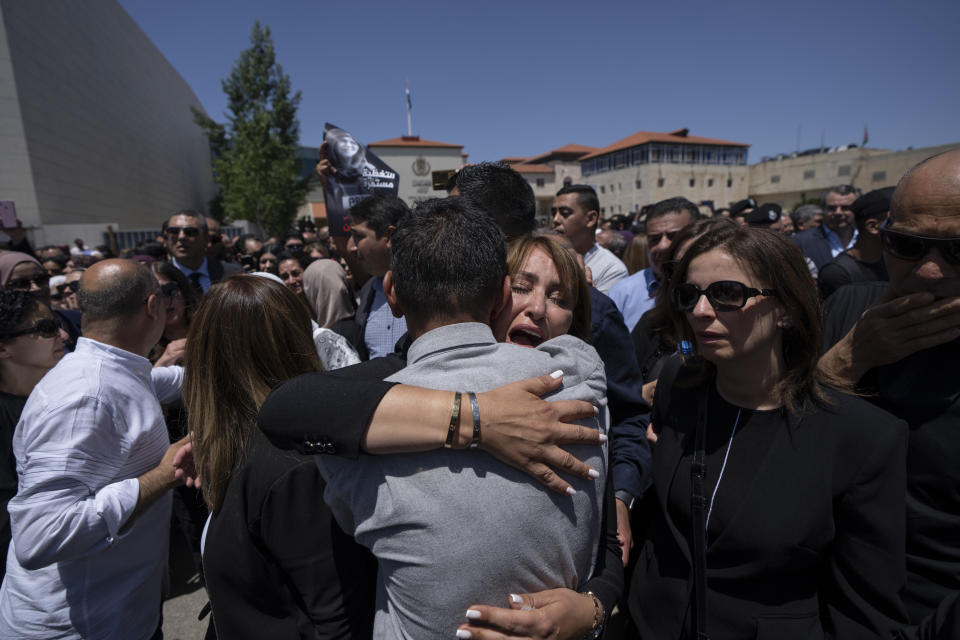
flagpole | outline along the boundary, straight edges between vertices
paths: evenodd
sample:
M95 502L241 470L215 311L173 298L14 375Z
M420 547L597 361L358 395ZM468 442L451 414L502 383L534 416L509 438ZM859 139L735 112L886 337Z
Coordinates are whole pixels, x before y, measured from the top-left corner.
M408 133L408 137L412 137L412 130L411 109L412 105L411 101L409 85L409 81L407 77L405 91L407 107L407 115Z

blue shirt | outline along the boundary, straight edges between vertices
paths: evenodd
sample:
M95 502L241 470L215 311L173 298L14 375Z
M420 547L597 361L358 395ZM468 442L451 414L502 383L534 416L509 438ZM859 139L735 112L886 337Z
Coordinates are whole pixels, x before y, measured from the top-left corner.
M855 228L850 240L848 244L845 247L837 234L824 224L822 227L825 236L829 244L831 255L835 258L841 253L845 251L854 245L858 237L858 230Z
M376 277L373 284L374 294L364 331L364 341L368 351L370 359L386 356L394 352L395 346L399 340L407 331L406 318L395 318L386 300L383 289L383 277Z
M627 328L631 332L643 314L655 306L655 297L660 285L652 269L648 267L618 282L612 287L607 295L612 299L623 316Z
M190 280L190 276L193 272L199 274L199 283L201 288L204 293L208 291L212 283L209 274L207 257L205 258L199 269L193 270L177 262L176 258L172 258L171 261L173 265L177 268Z

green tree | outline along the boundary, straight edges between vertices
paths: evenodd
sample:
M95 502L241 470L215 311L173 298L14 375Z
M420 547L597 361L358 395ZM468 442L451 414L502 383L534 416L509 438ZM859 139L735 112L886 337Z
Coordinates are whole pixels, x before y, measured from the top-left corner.
M291 95L290 79L276 61L274 46L269 28L256 21L251 32L251 47L241 53L228 78L222 81L222 87L228 98L228 123L220 124L193 107L194 121L204 130L210 141L213 154L213 174L221 189L222 214L233 219L246 219L256 223L264 232L281 233L290 227L310 188L310 179L301 178L298 171L297 148L299 129L296 113L301 97L299 90Z

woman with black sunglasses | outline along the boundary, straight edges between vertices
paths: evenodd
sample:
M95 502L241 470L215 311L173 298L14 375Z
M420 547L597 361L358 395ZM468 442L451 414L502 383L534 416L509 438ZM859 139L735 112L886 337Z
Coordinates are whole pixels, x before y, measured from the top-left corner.
M50 277L39 262L32 256L24 253L14 252L1 252L0 257L0 287L6 289L26 292L41 301L47 308L51 310L68 334L68 338L65 345L66 351L72 351L74 345L81 334L81 316L78 311L66 309L53 309L51 304L49 283Z
M822 337L818 293L800 252L783 234L763 229L723 226L692 241L675 266L664 301L677 336L692 343L694 355L664 367L654 399L653 423L660 432L653 460L654 484L636 518L642 542L629 598L630 612L641 637L779 638L884 638L906 617L898 594L904 584L905 430L903 423L860 399L836 391L817 367Z
M3 510L0 516L0 581L5 571L7 552L11 537L7 503L17 493L18 483L12 441L15 428L30 393L45 373L58 363L65 353L64 345L67 335L52 312L26 290L0 290L0 502Z

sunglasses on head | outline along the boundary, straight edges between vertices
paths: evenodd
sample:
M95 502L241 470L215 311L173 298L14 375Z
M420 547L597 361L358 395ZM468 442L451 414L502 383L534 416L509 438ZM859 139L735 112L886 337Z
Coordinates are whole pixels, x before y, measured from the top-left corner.
M38 320L32 327L18 331L13 332L5 335L2 339L8 339L31 334L38 334L43 338L52 338L56 337L61 329L61 324L56 320L47 318Z
M682 312L691 312L696 306L701 296L706 295L708 301L716 311L735 311L744 307L749 298L759 296L772 296L777 295L776 289L757 289L735 281L715 281L703 289L692 283L682 283L675 288L673 297L675 306Z
M661 233L648 234L646 235L648 246L658 246L665 235L669 241L672 242L679 231L679 230Z
M195 238L200 235L201 229L198 227L185 226L187 227L168 226L166 230L166 234L174 238L178 238L181 232L188 238Z
M920 261L932 248L937 248L946 261L954 265L960 265L960 238L938 238L922 236L892 229L889 217L880 227L880 234L884 250L896 258L908 261Z
M34 284L41 288L48 286L50 276L46 273L42 273L32 277L20 278L8 280L7 287L8 289L19 290L29 290L31 285Z

